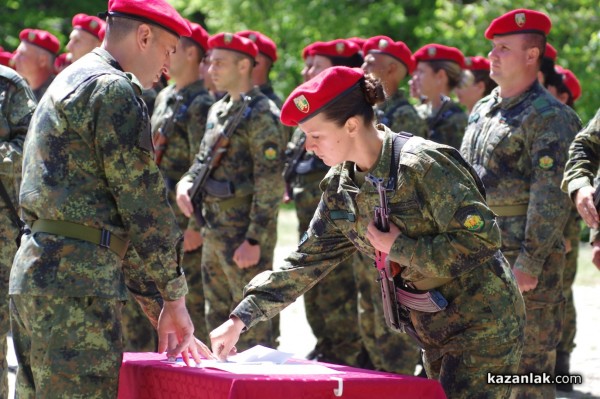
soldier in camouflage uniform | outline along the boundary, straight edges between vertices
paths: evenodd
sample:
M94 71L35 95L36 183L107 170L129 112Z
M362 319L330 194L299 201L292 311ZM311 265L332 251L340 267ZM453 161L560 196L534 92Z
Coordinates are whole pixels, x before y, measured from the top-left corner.
M16 208L18 204L18 194L21 172L23 144L30 120L36 105L35 97L24 79L13 70L4 66L0 66L0 156L2 160L0 164L0 181L12 202L9 204L0 196L0 308L0 397L7 398L8 394L7 376L8 368L6 360L7 350L7 337L10 327L8 296L9 275L14 255L17 250L16 239L19 233L19 227L13 216L11 208Z
M39 101L51 83L55 76L54 69L54 61L59 52L60 44L57 38L47 31L34 29L24 29L19 35L21 42L16 51L13 59L15 68L27 81L38 101Z
M252 83L259 88L262 93L275 103L278 108L281 108L282 104L282 100L274 91L271 82L269 78L269 74L274 64L277 60L277 47L273 40L261 32L247 30L245 31L237 32L238 35L248 38L256 44L259 52L256 60L256 64L253 70L252 77Z
M72 19L72 25L73 29L69 36L69 41L66 46L67 49L71 55L70 61L71 63L76 61L95 48L100 46L104 37L105 31L105 22L96 16L87 15L83 13L78 13Z
M465 106L468 114L470 114L475 104L484 97L490 94L497 85L489 76L490 68L490 63L485 57L477 56L465 57L465 68L461 81L455 90L459 103Z
M592 246L592 261L600 271L600 239L599 230L600 226L598 213L593 196L598 181L594 181L598 174L600 162L598 155L600 151L600 108L594 117L582 131L577 134L569 149L569 158L565 170L562 186L563 191L567 192L575 204L580 215L590 228L590 242Z
M449 97L451 93L458 85L462 77L461 69L464 65L464 56L457 48L436 44L428 44L415 52L414 57L417 62L416 74L421 94L427 97L428 102L417 107L419 114L426 120L429 130L427 138L436 142L452 146L459 150L467 121L467 116L460 106Z
M229 314L232 308L242 297L242 287L261 271L272 269L275 243L278 209L283 189L282 173L285 139L278 121L279 109L251 83L251 73L258 50L255 44L248 39L231 33L220 33L208 39L211 56L209 72L218 90L226 90L228 94L210 108L204 137L194 163L177 185L177 202L183 213L190 218L193 212L188 192L194 179L210 156L211 149L222 133L223 129L239 111L243 113L239 124L235 126L228 146L223 154L219 164L212 172L202 198L201 210L205 225L203 229L202 273L206 306L207 327L212 330ZM259 344L276 347L275 338L270 323L266 323L253 333L246 335L240 350ZM209 188L219 184L231 189L231 194L224 195ZM241 93L251 99L247 106L240 98Z
M519 369L520 374L553 374L557 345L561 335L564 312L562 285L565 249L563 243L563 231L569 215L569 200L560 190L560 183L567 156L568 143L580 127L580 120L573 111L556 100L536 80L545 44L545 38L550 29L550 20L545 14L529 10L514 10L492 21L484 35L494 43L490 54L491 76L500 86L478 103L471 114L461 150L462 155L474 166L486 186L488 203L497 215L502 233L502 248L511 266L524 297L527 311L527 321L525 345ZM523 385L513 387L513 395L518 398L549 398L555 395L554 384Z
M198 79L198 70L200 61L204 56L207 47L208 33L199 25L188 21L192 32L191 38L180 38L175 54L171 58L169 73L175 83L162 90L157 96L151 122L157 163L165 181L168 191L168 199L176 215L179 227L184 233L184 252L183 265L189 290L187 297L187 307L194 324L196 336L203 340L208 339L204 311L204 300L201 275L202 236L194 218L187 218L177 209L175 197L175 186L181 177L190 167L199 148L204 131L208 109L215 102L204 86L203 81ZM136 303L130 300L123 310L123 324L126 340L126 350L131 351L150 351L155 350L156 343L154 330Z
M149 316L159 330L159 351L167 350L169 333L179 341L176 347L170 346L169 355L181 353L188 359L188 349L196 361L200 360L193 334L193 325L185 307L186 281L180 265L182 238L166 196L163 180L153 160L148 114L140 98L141 86L149 87L169 62L169 56L175 49L180 34L190 35L189 26L169 4L161 0L150 0L142 3L128 0L114 0L109 3L106 39L102 48L95 49L55 79L33 115L24 148L20 206L33 234L25 234L12 266L10 278L10 301L13 337L18 361L17 394L19 398L56 397L114 398L122 359L121 308L126 296L126 281L133 280L135 292L147 305ZM136 271L121 262L130 241L142 260ZM158 289L158 297L144 287L151 283Z
M307 134L307 148L322 156L325 163L333 166L322 184L323 196L308 230L293 253L287 258L288 266L281 271L264 273L253 279L245 289L245 298L236 308L228 321L211 333L212 350L218 356L224 359L244 328L250 330L280 311L326 276L337 272L336 265L357 251L374 260L376 250L389 254L388 258L402 266L396 278L423 290L436 289L449 302L445 309L433 313L409 310L410 321L423 345L429 375L439 379L449 398L508 398L509 385L487 385L486 373L511 373L516 371L521 350L525 318L523 301L507 262L500 252L500 231L493 214L485 204L481 183L469 166L453 148L406 135L396 135L383 125L375 126L372 105L385 99L380 83L356 69L337 67L329 69L293 92L285 103L282 112L282 121L287 124L298 124ZM364 178L367 173L382 179L387 183L390 213L390 232L384 233L375 228L372 211L379 202L378 191Z

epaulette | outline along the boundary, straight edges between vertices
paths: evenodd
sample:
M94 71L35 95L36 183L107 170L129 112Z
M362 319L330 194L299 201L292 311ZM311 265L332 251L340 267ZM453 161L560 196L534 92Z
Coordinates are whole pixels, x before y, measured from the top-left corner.
M556 113L556 107L544 96L538 96L532 103L533 106L540 115L551 115Z

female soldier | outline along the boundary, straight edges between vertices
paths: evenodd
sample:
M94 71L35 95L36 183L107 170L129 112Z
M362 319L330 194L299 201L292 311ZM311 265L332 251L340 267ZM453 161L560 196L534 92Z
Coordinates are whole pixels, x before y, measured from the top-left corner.
M407 329L414 328L414 334L424 349L425 364L430 377L439 379L449 398L504 398L509 396L510 384L488 384L488 375L512 374L517 370L522 346L525 317L523 301L507 262L500 251L500 231L493 214L486 205L480 180L455 149L406 134L395 134L382 125L374 126L373 104L385 100L381 84L357 68L333 67L295 89L284 104L281 115L283 124L298 125L307 135L306 146L332 167L321 184L324 193L309 227L296 250L287 259L288 265L281 271L260 273L245 288L245 298L232 313L230 319L211 333L212 349L217 356L225 358L237 341L242 331L276 314L312 287L357 250L373 259L376 251L389 254L388 258L399 265L399 272L394 278L399 296L410 292L438 298L439 310L418 311L414 304L404 300L398 304L408 314ZM368 182L373 178L383 179L389 202L389 233L380 232L373 222L373 209L380 202L379 192Z
M467 113L470 114L475 104L482 98L490 94L492 89L498 85L489 77L490 71L490 62L485 57L477 56L465 57L465 69L461 81L455 91L459 102L467 108Z
M439 44L428 44L414 53L414 57L417 62L417 68L415 73L422 95L427 97L428 102L419 113L424 116L429 126L429 134L428 139L440 143L450 145L457 149L460 148L468 118L464 111L454 102L449 97L461 80L464 63L464 56L457 48L444 46Z

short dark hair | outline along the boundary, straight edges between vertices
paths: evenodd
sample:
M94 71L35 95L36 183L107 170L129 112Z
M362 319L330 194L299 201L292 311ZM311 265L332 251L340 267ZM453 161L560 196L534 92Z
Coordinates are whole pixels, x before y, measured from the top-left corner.
M182 47L185 49L189 48L190 46L194 46L197 50L197 63L199 64L204 57L205 55L203 48L197 43L193 40L188 37L181 37L180 40Z
M371 124L375 118L373 106L384 101L385 96L382 84L380 80L371 75L367 75L348 91L328 104L322 112L325 118L339 126L343 126L350 117L357 116L362 116L365 124Z
M137 29L142 23L142 22L133 19L108 15L106 22L107 23L106 30L106 36L113 40L117 40L122 39L128 34Z
M497 86L496 82L490 78L490 72L486 70L474 70L470 72L473 74L475 83L483 82L485 87L484 91L483 96L489 95L493 89Z
M332 66L344 66L353 68L354 67L361 67L364 61L362 56L360 53L356 53L349 57L338 57L324 56L330 59Z
M448 85L451 90L458 86L462 79L461 73L462 71L460 65L455 62L451 61L443 60L434 60L430 61L426 61L436 74L439 70L444 70L448 79Z
M536 33L525 33L523 37L524 37L523 44L523 49L525 50L529 48L538 48L540 56L538 60L540 67L543 59L548 57L544 57L546 45L546 36L542 34Z

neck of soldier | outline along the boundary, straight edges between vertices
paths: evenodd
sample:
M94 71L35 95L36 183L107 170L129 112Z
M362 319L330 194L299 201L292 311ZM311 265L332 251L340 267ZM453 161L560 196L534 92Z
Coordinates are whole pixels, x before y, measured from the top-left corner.
M242 77L234 86L236 87L228 88L227 92L232 100L233 101L241 101L241 94L249 92L253 87L253 85L250 76L246 77Z
M359 171L369 171L374 167L380 156L385 133L377 129L374 124L369 124L361 134L357 135L357 140L355 140L355 147L352 153L355 154L355 159L352 159Z
M46 69L40 68L36 74L32 74L32 76L26 76L27 81L32 90L35 90L39 88L47 81L51 74L51 71L50 71Z
M199 80L198 65L190 66L180 73L176 75L171 75L175 82L175 90L178 91L190 85Z
M532 68L522 72L513 76L495 80L498 84L499 88L499 94L501 98L509 98L517 96L528 90L537 79L537 68ZM490 76L494 79L493 75Z
M385 80L387 81L382 81L382 83L386 99L390 97L391 97L398 92L399 88L399 82L394 80Z

